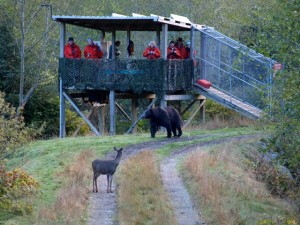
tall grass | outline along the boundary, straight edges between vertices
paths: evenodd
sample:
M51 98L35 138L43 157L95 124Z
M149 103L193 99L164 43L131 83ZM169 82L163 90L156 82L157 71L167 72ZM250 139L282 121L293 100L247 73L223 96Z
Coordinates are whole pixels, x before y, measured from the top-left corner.
M216 118L206 120L204 124L199 125L199 123L196 124L194 123L188 126L186 130L204 129L207 130L215 130L225 128L234 128L249 127L258 125L257 121L256 120L252 120L248 118L241 116L236 116L236 117L229 119L223 119L219 117L214 117Z
M243 159L241 154L238 154L237 148L238 142L232 142L227 144L218 146L210 149L210 151L201 151L190 155L183 161L184 175L194 196L198 196L198 203L205 217L209 224L229 225L244 224L252 225L268 219L283 222L276 224L290 224L283 221L293 218L293 210L287 203L282 200L273 198L265 187L263 183L256 181L251 173L244 170L242 165Z
M159 175L159 168L154 153L149 151L144 151L126 161L120 168L117 179L119 184L119 220L121 225L138 225L147 224L164 225L175 224L175 221L173 213L167 200L166 194L163 188L161 179Z
M55 203L51 206L43 206L39 211L37 218L35 219L36 223L41 224L70 224L74 225L79 224L85 224L85 213L86 207L88 203L88 191L86 182L87 178L90 174L90 169L86 166L89 165L90 159L94 154L91 150L87 150L82 152L81 152L74 162L58 175L65 179L65 183L64 188L61 189L56 197Z

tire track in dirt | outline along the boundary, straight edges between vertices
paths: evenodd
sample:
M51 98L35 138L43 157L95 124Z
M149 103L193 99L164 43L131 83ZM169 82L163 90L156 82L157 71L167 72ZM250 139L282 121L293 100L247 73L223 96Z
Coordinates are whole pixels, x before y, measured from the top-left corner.
M189 194L185 187L183 182L177 171L176 167L180 154L175 157L166 159L161 162L161 174L163 182L164 187L168 195L178 223L180 225L192 225L205 224L204 219L198 214L198 210L191 199Z
M187 191L182 180L179 175L176 169L176 165L179 159L188 154L199 149L199 147L213 145L235 140L254 137L258 135L241 135L237 137L222 138L217 140L200 143L181 148L181 149L174 152L161 162L161 173L164 186L169 196L171 203L173 206L179 224L190 225L205 224L204 220L197 213L197 208L194 204ZM117 216L117 197L116 192L112 193L106 193L106 186L107 184L106 175L101 175L98 179L98 184L99 192L90 194L89 198L88 225L118 225ZM185 137L157 140L128 146L124 149L122 158L120 163L130 157L147 150L156 150L168 144L176 142L191 141L196 139L200 140L205 138L215 136L213 135L199 135L197 136ZM107 155L105 159L111 159L115 157L114 152ZM115 185L113 180L113 189L115 189Z

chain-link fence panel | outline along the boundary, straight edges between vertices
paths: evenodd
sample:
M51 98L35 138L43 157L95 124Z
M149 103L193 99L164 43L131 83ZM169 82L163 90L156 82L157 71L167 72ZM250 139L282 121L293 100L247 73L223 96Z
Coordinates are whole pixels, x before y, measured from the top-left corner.
M209 80L214 87L226 93L231 96L256 107L262 109L268 106L270 96L271 91L272 75L273 72L272 67L275 62L272 60L259 54L243 45L212 29L208 28L209 29L202 29L197 33L198 37L194 39L199 42L194 46L200 46L195 50L201 54L197 54L196 58L200 61L198 70L200 70L199 78Z

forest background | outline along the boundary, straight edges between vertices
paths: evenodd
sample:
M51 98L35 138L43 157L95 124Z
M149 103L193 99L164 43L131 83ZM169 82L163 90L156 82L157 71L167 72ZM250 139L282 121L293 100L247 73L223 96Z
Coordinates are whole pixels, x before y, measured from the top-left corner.
M59 41L59 24L51 20L51 12L55 15L108 16L114 13L129 15L136 13L147 15L154 14L168 17L171 13L187 17L194 23L208 25L262 54L284 64L284 70L275 75L273 90L273 114L262 122L272 126L273 133L266 142L266 150L271 150L279 154L281 163L290 168L294 174L299 174L300 146L300 105L299 42L300 38L299 31L299 10L300 6L298 0L223 0L205 1L201 0L171 1L122 0L110 1L84 0L54 1L28 0L0 0L0 71L0 91L4 93L0 95L1 121L0 135L1 139L1 159L6 158L17 145L28 141L32 138L49 138L58 136L59 118L58 75ZM82 48L85 44L87 35L98 35L75 27L68 30L67 35L73 35ZM74 112L67 110L67 126L68 132L74 131L80 121ZM224 114L225 109L212 110L210 111ZM52 12L49 7L42 7L43 4L51 4Z

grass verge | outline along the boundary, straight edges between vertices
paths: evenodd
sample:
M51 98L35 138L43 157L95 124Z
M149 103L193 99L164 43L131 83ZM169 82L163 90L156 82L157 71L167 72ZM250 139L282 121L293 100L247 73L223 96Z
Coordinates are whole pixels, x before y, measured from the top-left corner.
M62 173L58 174L62 179L66 179L64 186L58 193L52 206L43 206L39 211L37 217L34 221L39 221L39 224L70 224L74 225L79 224L84 224L86 220L85 214L88 201L88 195L89 191L86 183L88 176L90 179L90 171L87 166L89 163L91 158L94 157L94 152L87 150L80 153L79 155L71 165L66 167Z
M239 142L232 142L212 147L208 149L191 154L183 162L183 174L193 196L198 196L197 201L201 209L202 214L209 224L231 225L242 224L248 225L259 224L296 224L294 209L286 202L282 199L275 198L268 192L263 183L256 181L253 175L247 170L243 169L243 162L245 159L241 151L241 146ZM254 151L258 140L254 139L247 144L248 151ZM243 140L243 148L245 144Z
M72 179L77 179L76 177L72 178L66 173L74 163L80 165L78 158L81 152L94 152L94 158L102 157L110 151L113 151L113 147L123 147L132 144L149 141L151 140L148 135L135 135L134 138L128 138L129 134L120 136L90 137L81 137L60 139L56 139L32 142L28 145L23 147L14 157L9 159L8 164L9 169L20 167L40 183L40 193L33 201L33 213L29 215L14 215L9 212L0 212L0 224L21 224L23 225L44 223L38 216L44 215L48 224L57 224L57 221L62 222L58 224L70 224L62 219L51 210L56 207L58 203L58 199L68 191L74 194L81 194L85 196L84 192L77 192L69 186L73 183ZM92 159L85 159L85 166L89 171L90 175L92 175L91 165ZM91 180L85 176L83 177L86 187L90 185ZM85 225L84 218L79 221ZM46 213L47 209L50 212ZM77 174L71 173L75 176ZM41 211L39 209L46 209Z
M118 191L119 197L119 220L121 225L144 224L162 224L167 225L175 224L175 220L166 196L159 173L159 169L156 158L153 152L148 151L144 151L126 161L125 163L121 165L117 178L119 185Z

